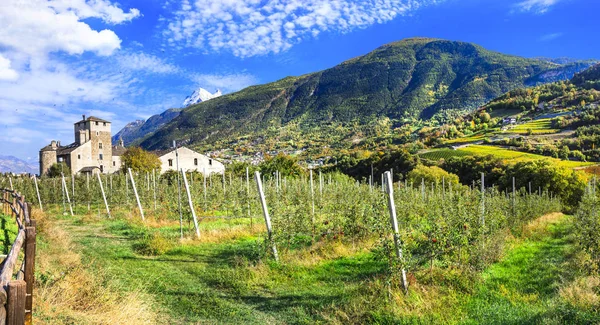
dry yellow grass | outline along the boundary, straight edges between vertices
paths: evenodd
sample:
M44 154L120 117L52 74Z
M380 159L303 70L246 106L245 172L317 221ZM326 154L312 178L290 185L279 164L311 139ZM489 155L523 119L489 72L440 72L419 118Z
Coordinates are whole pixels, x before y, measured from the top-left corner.
M578 278L567 286L560 289L560 297L573 306L586 310L600 308L600 296L597 292L600 287L600 277L592 276Z
M107 275L82 264L80 256L74 250L70 235L56 222L47 218L39 211L35 211L34 216L38 223L38 229L43 243L38 243L37 265L36 276L38 282L34 292L34 322L40 324L150 324L161 323L149 297L140 291L124 292L111 283Z

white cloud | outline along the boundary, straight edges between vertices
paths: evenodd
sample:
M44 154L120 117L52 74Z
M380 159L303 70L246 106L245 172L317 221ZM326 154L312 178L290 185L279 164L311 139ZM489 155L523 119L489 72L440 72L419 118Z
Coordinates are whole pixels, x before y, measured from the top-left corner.
M81 19L92 17L98 17L114 22L123 21L123 15L127 15L118 8L102 0L92 0L90 6L85 2L73 0L48 1L44 0L30 0L26 1L12 0L2 0L0 4L0 45L21 53L27 54L31 56L44 56L51 52L63 51L72 54L80 54L86 51L94 52L100 55L109 55L119 48L121 41L113 31L107 29L99 31L94 30ZM99 12L91 9L99 6ZM86 4L89 8L85 9Z
M192 80L201 87L213 92L217 89L219 89L226 93L237 91L257 83L258 79L254 75L241 73L239 74L199 74L191 76Z
M56 11L56 12L61 13L70 11L75 13L80 19L84 19L93 17L102 19L104 22L112 24L120 24L131 20L140 16L140 11L134 8L130 9L128 13L124 12L118 5L105 0L50 0L47 5Z
M4 55L0 54L0 80L5 80L12 81L17 79L19 75L16 71L11 68L11 61L3 56Z
M148 72L162 74L170 74L179 72L180 70L177 66L173 65L158 57L141 52L136 53L131 53L119 55L117 58L119 64L122 69L143 71Z
M557 33L552 33L544 35L539 38L539 41L545 42L554 40L555 39L562 37L565 34L561 32Z
M553 5L557 4L561 0L526 0L516 4L518 9L523 12L533 12L539 14L543 14L547 12Z
M169 44L176 46L180 45L197 48L207 51L230 51L238 57L245 57L282 52L304 39L314 37L323 32L337 32L344 33L359 28L365 28L375 24L385 23L399 16L408 14L423 5L439 2L440 0L368 0L361 1L345 0L196 0L193 4L188 0L181 0L180 9L169 23L164 33Z

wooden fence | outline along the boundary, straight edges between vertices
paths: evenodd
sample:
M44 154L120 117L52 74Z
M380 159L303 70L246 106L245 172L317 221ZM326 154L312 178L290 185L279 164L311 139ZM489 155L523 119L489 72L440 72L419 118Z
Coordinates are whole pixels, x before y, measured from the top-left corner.
M6 324L11 325L32 324L32 308L33 302L32 297L34 282L34 276L36 244L36 222L30 218L31 204L25 202L25 197L12 190L6 189L0 189L1 196L2 214L9 216L14 216L18 228L18 232L8 254L1 263L0 274L0 325ZM15 276L15 267L22 255L22 263Z

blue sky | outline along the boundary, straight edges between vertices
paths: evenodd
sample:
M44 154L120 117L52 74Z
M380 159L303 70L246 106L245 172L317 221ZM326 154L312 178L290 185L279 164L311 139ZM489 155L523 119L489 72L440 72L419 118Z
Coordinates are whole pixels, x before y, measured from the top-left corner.
M65 144L73 141L72 126L83 114L97 116L113 121L113 134L131 120L143 119L172 107L179 107L187 95L200 86L213 92L220 88L226 94L251 85L274 81L287 76L304 74L331 67L343 61L366 53L386 43L417 36L473 42L495 51L527 57L568 57L581 59L600 58L600 38L597 14L600 10L600 1L582 0L249 0L2 0L0 7L0 155L11 155L35 161L39 149L54 138Z

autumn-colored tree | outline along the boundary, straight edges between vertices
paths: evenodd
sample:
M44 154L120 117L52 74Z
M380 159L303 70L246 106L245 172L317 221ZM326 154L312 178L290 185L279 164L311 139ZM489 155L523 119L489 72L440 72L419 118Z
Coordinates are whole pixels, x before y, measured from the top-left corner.
M137 147L128 148L121 158L122 162L122 169L125 173L128 170L126 169L131 167L132 171L141 172L150 172L154 169L160 169L161 163L157 155L153 153L146 151L141 148Z

